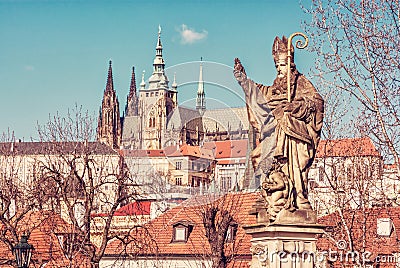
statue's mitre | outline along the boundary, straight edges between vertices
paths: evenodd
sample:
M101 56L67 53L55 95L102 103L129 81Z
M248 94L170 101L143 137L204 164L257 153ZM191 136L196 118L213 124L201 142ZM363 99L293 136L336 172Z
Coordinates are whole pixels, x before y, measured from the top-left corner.
M281 40L277 35L274 40L272 51L272 54L275 62L280 58L286 57L288 53L288 40L284 35ZM292 45L291 44L290 49L291 60L293 63L294 59L294 49Z

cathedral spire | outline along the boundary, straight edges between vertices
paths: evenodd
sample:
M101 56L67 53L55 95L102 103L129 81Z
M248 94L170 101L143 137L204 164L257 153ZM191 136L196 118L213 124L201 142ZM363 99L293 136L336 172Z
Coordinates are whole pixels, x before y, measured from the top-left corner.
M129 93L127 97L127 100L125 108L125 115L128 116L137 116L138 114L138 98L136 90L136 86L135 69L136 68L132 67L132 72L130 88Z
M161 53L162 53L162 49L161 36L160 38L161 34L161 27L159 24L158 38L157 45L156 49L157 48L161 49ZM162 55L163 54L159 55L162 56Z
M197 110L201 113L203 113L204 112L206 108L205 97L204 87L203 74L203 66L201 62L200 67L199 77L197 94L196 103L196 110Z
M106 91L114 91L113 79L112 70L112 62L110 59L109 64L108 74L106 88L105 92Z
M131 80L130 89L128 97L128 100L132 100L133 97L136 97L137 93L136 92L136 84L135 71L135 67L132 67L132 71Z
M106 88L104 92L101 109L99 115L97 133L97 141L104 143L114 148L119 148L121 140L121 121L119 109L119 104L118 99L116 93L114 89L112 71L112 62L110 59L109 65L107 81Z
M153 64L154 69L153 73L164 73L164 69L165 65L164 60L162 56L162 51L163 49L161 41L161 26L159 25L158 37L156 49L156 55Z

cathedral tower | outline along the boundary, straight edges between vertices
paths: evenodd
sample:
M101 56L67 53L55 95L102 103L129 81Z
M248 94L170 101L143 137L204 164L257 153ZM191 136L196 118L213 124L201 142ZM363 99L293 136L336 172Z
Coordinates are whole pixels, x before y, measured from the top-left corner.
M97 132L97 141L104 143L116 149L119 148L121 141L121 125L119 108L119 104L114 87L113 82L112 67L112 63L110 59L109 64L107 83L104 92L102 104L99 114Z
M163 57L163 49L161 41L161 28L159 25L158 37L156 47L156 53L153 65L153 72L148 81L148 85L147 89L143 76L139 91L140 97L140 105L139 109L143 112L143 145L144 149L161 149L165 135L167 119L177 105L177 86L175 80L171 88L169 88L169 81L165 73L165 65Z

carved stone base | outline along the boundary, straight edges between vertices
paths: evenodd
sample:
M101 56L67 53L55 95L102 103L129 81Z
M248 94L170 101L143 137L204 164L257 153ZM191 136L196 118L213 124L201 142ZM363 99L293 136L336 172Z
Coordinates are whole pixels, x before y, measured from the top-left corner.
M317 220L317 216L315 211L311 210L296 210L292 212L287 210L283 209L278 214L274 223L277 224L294 224L298 223L307 224L316 224Z
M252 235L251 244L252 260L250 266L252 268L259 268L263 267L276 268L314 268L314 261L317 256L316 247L316 235L322 233L325 226L314 224L271 224L267 226L267 224L256 224L254 225L245 226L246 233Z

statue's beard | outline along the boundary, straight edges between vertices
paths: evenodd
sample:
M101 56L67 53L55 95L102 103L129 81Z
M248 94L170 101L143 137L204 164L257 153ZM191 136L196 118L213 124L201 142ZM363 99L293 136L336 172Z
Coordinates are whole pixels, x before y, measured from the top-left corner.
M278 89L287 89L287 76L285 75L282 77L278 77L274 80L273 87L277 88ZM293 85L298 74L298 71L296 69L291 71L291 84Z
M283 88L287 87L287 77L285 76L283 77L277 77L274 81L273 86L276 88Z

